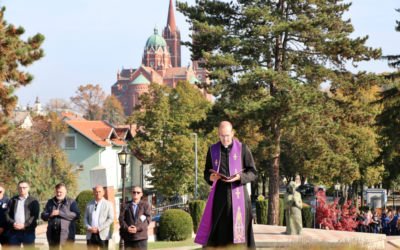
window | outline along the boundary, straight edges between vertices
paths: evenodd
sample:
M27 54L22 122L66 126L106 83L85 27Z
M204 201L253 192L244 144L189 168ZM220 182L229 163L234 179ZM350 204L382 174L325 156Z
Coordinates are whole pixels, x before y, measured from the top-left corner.
M67 149L76 149L77 147L76 139L76 135L72 134L70 135L66 135L64 138L64 148Z

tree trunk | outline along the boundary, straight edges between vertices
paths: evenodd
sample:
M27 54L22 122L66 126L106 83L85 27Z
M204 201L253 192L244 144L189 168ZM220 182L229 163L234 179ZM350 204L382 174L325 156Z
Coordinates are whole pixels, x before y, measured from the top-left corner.
M266 189L265 180L262 175L261 179L262 185L262 195L265 196L266 194Z
M361 196L361 207L364 206L365 201L364 190L365 184L362 185Z
M302 185L306 184L305 183L306 178L302 175L298 175L300 176L301 184Z
M274 131L276 145L274 158L270 159L269 180L269 186L268 190L269 194L268 209L268 225L279 225L279 176L280 154L280 131L279 122L276 122L273 128L273 133Z

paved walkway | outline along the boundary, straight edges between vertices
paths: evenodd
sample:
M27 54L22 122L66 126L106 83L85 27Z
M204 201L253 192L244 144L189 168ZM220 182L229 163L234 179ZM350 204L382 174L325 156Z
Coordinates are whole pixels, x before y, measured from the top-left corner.
M189 250L202 248L202 246L198 245L200 246L192 246L176 247L164 248L154 249L151 250L163 250L167 249L182 250Z

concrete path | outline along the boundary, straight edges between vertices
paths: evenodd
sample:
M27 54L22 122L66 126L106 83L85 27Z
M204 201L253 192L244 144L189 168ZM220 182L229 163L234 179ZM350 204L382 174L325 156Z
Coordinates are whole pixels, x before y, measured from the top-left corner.
M182 250L189 250L203 248L200 245L198 246L192 246L176 247L164 248L154 249L151 250L163 250L167 249Z

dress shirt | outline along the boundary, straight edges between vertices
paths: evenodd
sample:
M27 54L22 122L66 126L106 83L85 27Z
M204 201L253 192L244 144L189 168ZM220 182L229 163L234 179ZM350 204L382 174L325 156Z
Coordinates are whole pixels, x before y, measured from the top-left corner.
M16 212L14 216L14 220L16 223L20 223L24 224L25 222L25 205L26 199L27 199L29 195L27 195L23 200L19 195L18 200Z
M137 208L139 204L140 200L139 200L137 204L135 205L133 201L132 202L132 206L134 213L135 221L136 219L136 214Z
M95 201L95 207L93 209L92 218L91 227L99 227L99 220L101 208L104 198L103 198L97 203L96 200ZM97 205L97 207L96 208L96 203Z

